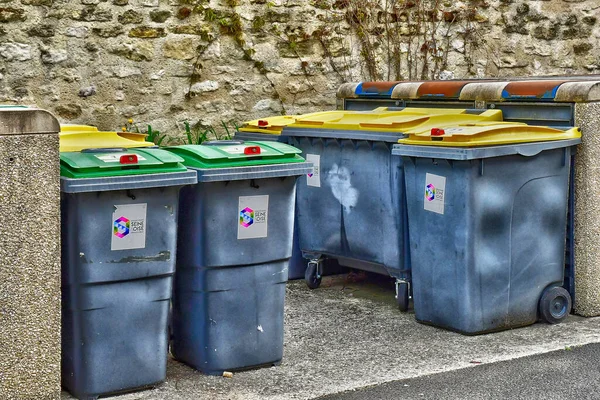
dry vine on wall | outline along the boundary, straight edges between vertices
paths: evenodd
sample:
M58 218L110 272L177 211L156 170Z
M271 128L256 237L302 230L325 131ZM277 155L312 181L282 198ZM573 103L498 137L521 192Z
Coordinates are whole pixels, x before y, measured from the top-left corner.
M448 68L448 56L451 49L462 55L468 72L474 75L473 54L482 44L480 26L487 24L487 19L478 12L488 6L485 2L474 0L458 7L438 0L338 0L333 3L328 11L328 19L322 30L319 39L324 48L324 54L328 55L327 44L331 37L342 36L348 27L355 41L348 39L348 55L358 54L361 70L360 77L348 76L340 73L346 80L361 79L375 80L438 79L441 73ZM348 71L347 67L338 64L334 67L340 71ZM455 40L455 47L451 48L451 42Z
M253 44L257 38L269 38L277 40L279 52L297 59L309 90L319 94L323 86L314 84L315 48L319 48L322 64L327 64L337 77L340 83L361 80L398 80L437 79L448 77L447 69L453 69L457 55L470 75L475 75L473 55L482 44L480 28L489 24L479 11L489 6L482 0L470 0L458 3L444 3L440 0L311 0L310 4L316 11L315 24L306 25L299 21L292 8L284 8L275 13L270 2L254 6L255 14L251 21L241 17L241 0L228 0L218 7L211 7L208 2L200 0L188 0L191 13L202 15L202 23L197 27L206 43L198 47L189 86L206 78L207 71L203 70L202 55L212 42L224 36L231 37L242 52L244 61L252 63L253 68L262 75L272 88L272 97L280 103L282 112L286 114L286 106L294 106L294 94L290 105L285 93L274 74L265 67L264 63L256 59ZM283 23L281 11L290 15ZM449 60L451 52L455 58Z

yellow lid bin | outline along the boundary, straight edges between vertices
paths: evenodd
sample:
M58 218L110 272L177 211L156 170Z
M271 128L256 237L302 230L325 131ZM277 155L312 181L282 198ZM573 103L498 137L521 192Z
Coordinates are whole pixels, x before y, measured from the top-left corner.
M295 116L276 116L247 122L239 131L272 134L285 134L285 128L323 129L351 131L394 132L408 137L398 140L402 144L410 144L463 147L471 147L569 139L582 137L579 128L573 128L566 131L548 127L535 126L512 122L503 122L502 110L483 110L420 108L408 108L397 110L382 107L369 111L327 111Z
M155 146L154 143L145 141L146 135L140 133L108 131L99 131L95 126L65 124L61 125L60 140L60 152L68 152L81 151L85 149L100 148L133 148L150 147Z

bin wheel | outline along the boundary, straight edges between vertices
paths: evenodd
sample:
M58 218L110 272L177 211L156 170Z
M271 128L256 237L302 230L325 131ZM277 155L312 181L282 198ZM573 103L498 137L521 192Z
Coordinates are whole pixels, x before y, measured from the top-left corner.
M564 320L570 313L572 305L572 300L568 291L561 287L555 286L545 290L541 297L539 307L541 318L549 324L557 324Z
M307 285L310 289L315 289L319 287L321 283L321 277L320 272L318 267L319 265L319 261L309 261L307 267L305 271L305 281Z
M408 310L409 306L409 286L408 282L397 282L396 285L396 300L399 310L404 312Z

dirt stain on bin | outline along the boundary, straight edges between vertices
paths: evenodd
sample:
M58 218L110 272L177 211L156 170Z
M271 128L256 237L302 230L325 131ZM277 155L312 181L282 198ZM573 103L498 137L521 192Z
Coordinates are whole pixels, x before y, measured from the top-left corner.
M153 256L133 256L125 257L119 260L113 260L107 262L109 263L132 263L155 262L162 262L170 260L170 251L160 251L157 255Z

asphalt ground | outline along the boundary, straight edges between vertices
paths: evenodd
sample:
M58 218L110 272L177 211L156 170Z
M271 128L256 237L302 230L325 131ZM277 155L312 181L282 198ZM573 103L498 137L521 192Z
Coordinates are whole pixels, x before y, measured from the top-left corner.
M582 346L490 364L474 365L473 367L411 379L402 380L319 398L321 400L337 400L416 399L420 400L427 399L526 399L530 400L573 399L600 399L600 344L590 344Z

